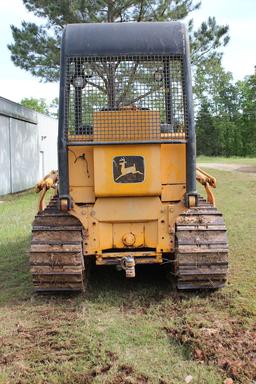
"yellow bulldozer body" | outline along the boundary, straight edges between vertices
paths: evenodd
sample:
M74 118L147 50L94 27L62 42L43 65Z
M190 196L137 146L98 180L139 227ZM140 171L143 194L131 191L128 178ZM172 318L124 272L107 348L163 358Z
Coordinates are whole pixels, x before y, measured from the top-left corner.
M228 267L228 249L226 229L222 215L215 207L215 200L211 188L216 186L216 179L196 167L196 147L188 35L183 24L176 22L145 23L125 23L73 24L66 27L63 34L61 52L58 151L59 172L52 172L37 184L37 190L41 192L38 212L33 223L30 256L31 271L35 290L39 292L85 291L90 261L99 265L114 265L129 278L135 277L137 264L166 264L166 272L174 275L177 289L199 289L220 288L225 284ZM54 186L56 194L45 207L44 202L45 192ZM207 194L207 201L196 192L196 179L204 186Z
M85 237L84 249L87 255L96 255L96 264L103 264L114 263L126 252L135 257L137 263L154 263L162 262L164 253L173 252L174 236L174 227L176 218L186 208L182 202L186 186L185 144L142 144L122 145L94 146L68 146L68 155L70 195L74 203L70 213L78 218L90 235ZM127 111L109 112L97 112L95 128L97 135L97 119L105 122L105 130L110 133L108 139L112 140L111 135L113 124L118 121L118 125L125 127L124 131L129 137L129 132L137 131L135 126L139 124L141 128L146 130L152 115L152 111L143 111L129 110L129 126L125 126ZM156 116L155 124L161 124ZM142 162L142 172L140 166L136 161ZM130 121L134 122L134 127L130 125Z

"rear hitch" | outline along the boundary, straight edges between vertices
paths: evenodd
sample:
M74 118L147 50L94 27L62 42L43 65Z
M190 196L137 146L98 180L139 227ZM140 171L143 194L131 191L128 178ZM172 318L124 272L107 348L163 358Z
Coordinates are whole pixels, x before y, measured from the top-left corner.
M126 256L121 259L120 264L123 270L125 270L126 276L128 278L134 278L135 276L135 262L134 257L130 256Z

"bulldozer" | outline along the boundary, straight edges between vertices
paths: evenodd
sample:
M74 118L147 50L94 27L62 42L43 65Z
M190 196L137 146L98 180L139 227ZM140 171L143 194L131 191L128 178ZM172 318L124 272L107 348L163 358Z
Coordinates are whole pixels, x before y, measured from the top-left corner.
M193 111L191 74L188 36L184 25L179 22L141 22L133 23L69 24L64 29L61 48L58 141L58 156L59 170L48 175L38 185L41 195L38 212L33 223L30 256L30 264L34 287L37 292L85 291L89 261L98 266L114 266L128 278L135 278L137 265L168 265L178 289L216 289L224 286L228 270L228 254L227 233L222 214L217 210L211 187L215 187L217 181L205 172L196 168L196 140ZM196 188L196 179L205 186L207 198L200 197ZM50 187L55 187L55 194L45 208L44 197Z

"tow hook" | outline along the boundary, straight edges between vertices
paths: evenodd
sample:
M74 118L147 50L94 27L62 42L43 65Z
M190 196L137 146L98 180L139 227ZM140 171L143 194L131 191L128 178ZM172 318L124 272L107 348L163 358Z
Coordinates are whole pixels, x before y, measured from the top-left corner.
M126 276L128 278L134 278L135 276L135 261L133 257L131 256L127 256L122 258L120 263L123 270L125 270Z

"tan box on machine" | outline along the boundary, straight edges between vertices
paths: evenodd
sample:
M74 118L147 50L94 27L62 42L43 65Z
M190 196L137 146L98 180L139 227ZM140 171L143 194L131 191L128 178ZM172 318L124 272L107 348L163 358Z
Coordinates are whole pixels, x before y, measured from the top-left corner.
M145 140L160 139L160 115L159 111L138 110L130 109L126 109L118 111L105 111L93 112L93 117L94 141L109 141L107 142L115 141L124 142L132 140Z

